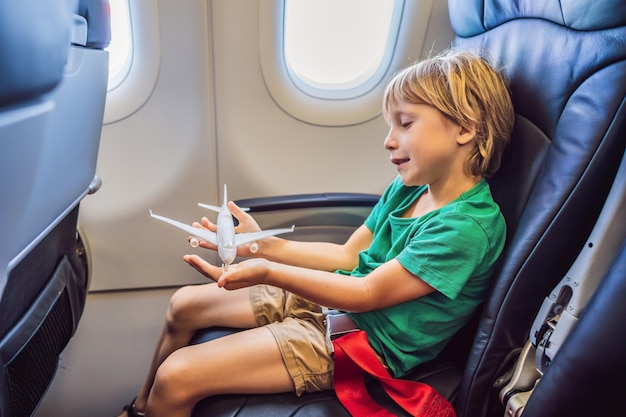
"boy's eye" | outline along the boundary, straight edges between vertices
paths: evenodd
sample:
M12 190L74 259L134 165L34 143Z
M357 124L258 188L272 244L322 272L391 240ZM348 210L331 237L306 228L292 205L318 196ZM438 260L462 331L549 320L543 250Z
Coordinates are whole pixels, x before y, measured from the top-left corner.
M402 123L401 121L401 126L406 129L407 128L409 128L412 124L414 122L410 121L403 121Z

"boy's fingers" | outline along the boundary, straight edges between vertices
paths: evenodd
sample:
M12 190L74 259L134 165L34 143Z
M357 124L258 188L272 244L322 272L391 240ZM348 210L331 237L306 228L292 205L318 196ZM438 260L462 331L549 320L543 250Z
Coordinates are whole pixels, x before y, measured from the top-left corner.
M210 230L214 232L217 230L217 226L206 218L207 217L202 217L201 220L201 226Z
M229 205L229 209L234 216L239 219L239 218L244 212L240 209L238 205L232 201L231 201L227 204Z
M209 263L197 255L185 255L182 259L199 272L212 280L217 281L221 273L221 268L215 266Z

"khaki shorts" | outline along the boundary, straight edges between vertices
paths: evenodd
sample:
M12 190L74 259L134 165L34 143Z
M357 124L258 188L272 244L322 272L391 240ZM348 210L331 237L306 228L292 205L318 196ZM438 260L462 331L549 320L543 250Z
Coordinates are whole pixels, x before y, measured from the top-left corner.
M250 288L250 299L257 322L261 326L266 326L271 332L276 340L286 367L294 383L295 389L298 396L305 392L312 392L324 390L329 390L333 388L333 377L334 363L326 343L324 317L320 306L293 294L275 287L260 285Z

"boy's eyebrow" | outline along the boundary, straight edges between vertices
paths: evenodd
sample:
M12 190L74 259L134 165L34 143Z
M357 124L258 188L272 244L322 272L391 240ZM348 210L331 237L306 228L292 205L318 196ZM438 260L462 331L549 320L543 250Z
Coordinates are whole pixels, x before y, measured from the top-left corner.
M413 118L417 117L417 113L411 109L411 103L401 102L401 104L396 103L394 104L390 104L384 113L385 113L385 118L390 120L392 118L410 117ZM414 103L412 105L417 106L423 105L426 106L430 106L425 103Z
M403 117L415 117L415 113L409 111L403 110L393 110L392 112L391 110L390 116L395 117L399 119Z
M421 106L432 107L428 104L422 102L416 103L410 103L402 102L401 104L389 105L389 115L402 115L415 116L416 112L412 110Z

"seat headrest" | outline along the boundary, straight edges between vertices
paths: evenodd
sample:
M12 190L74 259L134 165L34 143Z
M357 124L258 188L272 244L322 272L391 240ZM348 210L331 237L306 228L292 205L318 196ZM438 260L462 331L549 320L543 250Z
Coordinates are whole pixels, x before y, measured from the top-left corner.
M449 0L451 25L459 37L470 37L484 32L511 20L525 18L546 20L571 29L585 31L609 29L626 24L626 3L622 0L553 0L547 1L525 0L506 2L499 0Z
M30 99L52 90L61 80L69 49L72 26L72 13L77 4L66 0L0 0L0 106L9 105Z
M621 89L624 84L622 68L626 60L626 43L624 27L626 23L626 3L622 0L608 0L600 2L596 0L548 0L544 1L522 0L500 3L496 0L450 0L450 15L457 34L456 45L479 53L486 52L494 63L504 69L511 81L511 87L516 113L526 117L551 139L564 117L578 117L580 124L593 126L589 118L596 117L603 121L605 114L598 114L598 109L614 112L623 98ZM607 97L599 97L594 93L600 89L610 89ZM578 135L586 130L582 130L571 134ZM573 130L576 123L567 125ZM599 99L603 105L595 103ZM575 58L571 51L576 51Z
M104 49L110 44L111 38L111 29L110 6L108 0L79 0L78 13L86 19L88 29L86 46L90 48L99 49Z

